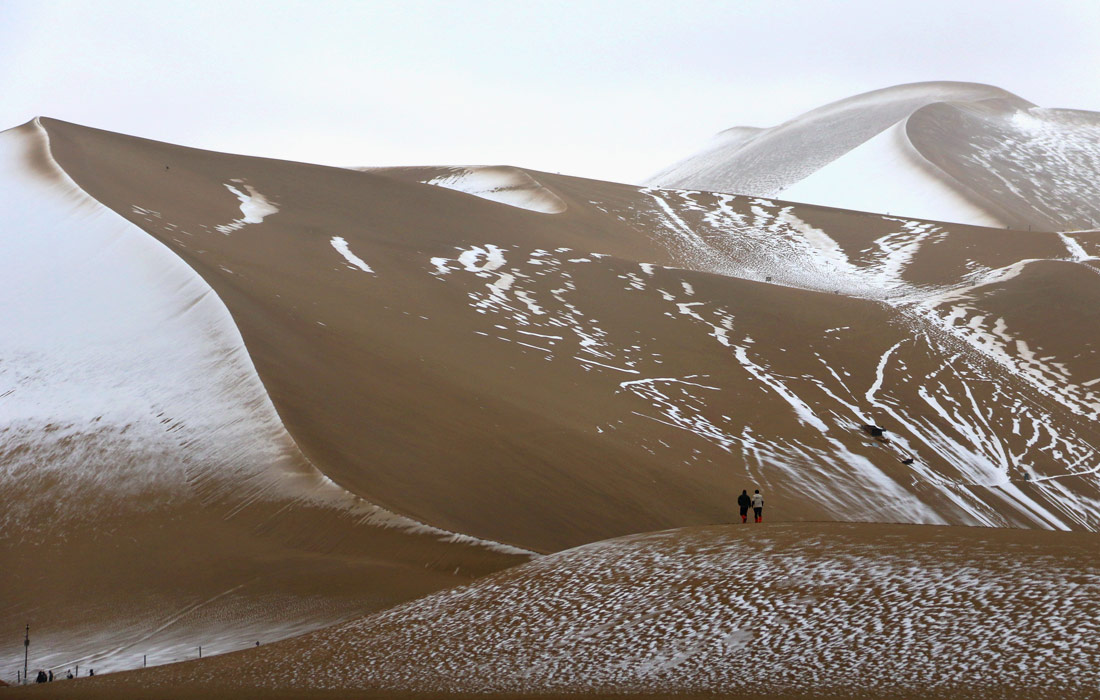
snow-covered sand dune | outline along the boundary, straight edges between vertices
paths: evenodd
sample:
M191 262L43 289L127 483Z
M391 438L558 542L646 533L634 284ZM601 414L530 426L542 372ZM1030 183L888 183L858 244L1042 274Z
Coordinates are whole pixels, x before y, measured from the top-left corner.
M510 166L454 166L450 167L392 168L374 168L365 170L390 176L416 180L422 183L454 190L495 202L531 211L548 214L560 214L567 209L566 203L556 194L537 180L530 172Z
M540 173L537 179L569 206L554 217L418 184L437 175L431 168L356 172L218 155L134 140L50 121L55 153L83 186L175 251L204 277L232 311L264 382L297 442L326 474L359 495L442 528L545 552L623 533L725 519L742 480L785 495L775 506L778 517L1091 529L1100 528L1100 478L1096 468L1097 354L1068 328L1084 321L1100 280L1091 270L1091 234L1064 235L944 225L705 192L637 188ZM208 225L233 219L237 204L223 185L235 179L248 183L280 211L226 236ZM859 426L877 422L890 431L886 442L871 439ZM187 178L182 186L159 186L157 179Z
M548 552L637 532L729 521L740 489L760 487L768 500L768 522L815 521L903 522L1095 531L1100 528L1100 354L1093 329L1100 290L1100 233L1024 231L941 223L696 190L643 188L508 168L506 181L444 166L357 171L204 152L44 119L13 134L8 207L29 223L3 243L27 266L12 266L9 294L25 303L12 319L19 331L0 368L19 380L0 402L15 441L8 472L19 539L0 540L21 573L5 582L4 596L19 601L10 614L71 604L73 590L62 584L28 597L31 581L100 577L79 594L96 605L85 629L59 623L58 639L98 658L122 659L158 639L158 660L177 658L199 636L216 637L226 650L261 630L275 637L373 610ZM872 133L822 169L883 162L900 125L876 141ZM133 625L110 633L103 613L131 601ZM882 118L913 113L928 91L916 90ZM922 198L950 210L962 206L949 187ZM38 516L56 503L67 512L53 524ZM465 191L423 184L445 176ZM667 635L654 642L655 655L676 646ZM490 199L515 185L508 207ZM88 488L64 490L69 472ZM870 423L887 429L880 440L862 428ZM68 282L46 284L58 269ZM950 587L970 592L965 576Z
M713 145L653 176L648 182L654 186L752 195L922 219L1034 230L1090 229L1100 225L1100 212L1097 208L1100 176L1100 115L1093 112L1041 108L996 87L966 83L932 82L897 86L847 98L800 115L776 127L749 131L742 128L720 134Z
M227 691L237 688L441 693L618 694L718 694L732 697L1091 698L1099 681L1100 644L1095 639L1100 612L1100 564L1092 536L916 526L747 525L666 531L583 546L343 625L241 656L132 674L126 682L147 692L174 687Z
M304 459L276 412L226 307L201 277L161 243L84 193L51 159L46 132L37 121L0 133L0 267L0 296L4 301L0 339L0 590L7 627L34 620L36 642L50 650L37 663L60 667L79 663L102 671L187 658L200 643L211 653L304 631L378 607L377 598L397 600L462 579L423 566L482 548L478 542L397 516L344 491ZM404 586L381 581L351 592L348 581L384 570ZM526 557L509 554L472 554L469 562L509 562ZM320 586L301 566L310 558L331 580ZM1 656L5 677L23 652L13 647ZM293 543L300 527L310 528L312 542ZM337 544L348 536L360 541L350 549Z

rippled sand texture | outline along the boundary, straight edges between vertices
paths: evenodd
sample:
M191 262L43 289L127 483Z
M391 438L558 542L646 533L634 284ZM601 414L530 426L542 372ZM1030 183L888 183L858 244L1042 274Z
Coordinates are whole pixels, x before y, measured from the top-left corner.
M1098 683L1096 627L1100 612L1100 567L1092 536L1004 530L834 524L756 526L752 524L679 530L634 536L577 548L343 625L252 652L135 675L130 680L145 691L163 687L347 689L433 693L719 693L741 698L759 692L784 697L1091 697Z

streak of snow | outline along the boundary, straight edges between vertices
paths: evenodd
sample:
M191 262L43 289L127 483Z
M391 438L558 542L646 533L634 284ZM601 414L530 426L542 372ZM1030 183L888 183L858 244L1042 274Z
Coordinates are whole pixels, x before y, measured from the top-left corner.
M343 237L333 237L330 241L331 245L342 255L347 262L349 266L373 274L374 270L363 260L351 252L347 242Z

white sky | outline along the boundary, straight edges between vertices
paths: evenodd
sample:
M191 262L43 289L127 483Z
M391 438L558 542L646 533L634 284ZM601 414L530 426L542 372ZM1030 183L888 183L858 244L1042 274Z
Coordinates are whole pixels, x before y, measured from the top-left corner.
M0 129L40 115L201 148L337 165L508 164L612 180L635 182L702 147L713 133L735 125L771 126L826 102L889 85L924 80L962 80L995 84L1042 106L1100 110L1100 2L977 0L731 1L511 2L254 2L201 0L196 2L0 0Z

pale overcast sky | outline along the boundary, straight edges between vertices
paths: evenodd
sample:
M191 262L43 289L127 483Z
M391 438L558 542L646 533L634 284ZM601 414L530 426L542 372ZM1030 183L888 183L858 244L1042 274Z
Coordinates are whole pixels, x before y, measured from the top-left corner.
M992 83L1043 106L1100 110L1100 1L1036 2L949 0L678 2L415 2L209 2L0 0L0 129L40 115L201 148L337 165L510 164L632 183L699 149L714 132L736 125L768 126L835 99L895 84L925 80L956 80Z

